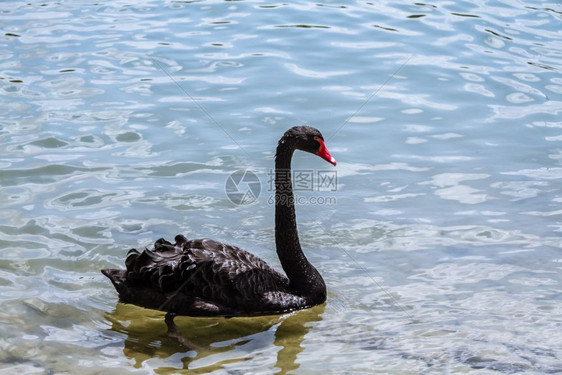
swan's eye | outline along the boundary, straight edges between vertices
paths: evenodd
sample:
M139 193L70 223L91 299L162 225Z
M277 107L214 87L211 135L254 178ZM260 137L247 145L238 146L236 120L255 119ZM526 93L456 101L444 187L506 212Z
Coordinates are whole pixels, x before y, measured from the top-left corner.
M318 150L319 152L321 148L325 147L325 145L324 141L321 137L317 136L313 136L315 137L313 138L318 144Z
M319 137L318 136L314 136L314 140L318 143L318 151L316 152L321 151L319 150L323 148L323 146L325 147L323 140Z

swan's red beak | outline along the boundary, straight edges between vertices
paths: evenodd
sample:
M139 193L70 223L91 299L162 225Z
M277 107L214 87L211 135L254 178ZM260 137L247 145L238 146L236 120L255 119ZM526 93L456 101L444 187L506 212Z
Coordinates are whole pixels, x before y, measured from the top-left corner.
M332 157L327 149L323 140L319 138L315 138L320 144L320 146L316 154L330 163L335 166L336 164L336 160Z

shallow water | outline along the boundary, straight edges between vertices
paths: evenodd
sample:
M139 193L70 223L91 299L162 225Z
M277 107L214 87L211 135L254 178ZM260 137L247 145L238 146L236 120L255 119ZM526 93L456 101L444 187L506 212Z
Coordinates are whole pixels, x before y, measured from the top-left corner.
M116 373L311 374L562 373L562 131L562 8L558 2L503 1L419 3L389 2L266 3L257 1L35 2L1 2L0 7L0 208L0 373ZM281 133L297 123L318 126L338 164L335 168L311 155L297 153L292 165L301 175L297 212L302 245L327 282L329 295L326 305L286 316L248 319L176 319L183 339L168 337L161 313L118 303L112 286L99 269L122 266L128 248L149 246L159 237L209 237L236 244L279 266L274 250L270 179L274 148ZM224 191L228 177L239 169L253 171L261 182L259 198L251 204L234 204Z

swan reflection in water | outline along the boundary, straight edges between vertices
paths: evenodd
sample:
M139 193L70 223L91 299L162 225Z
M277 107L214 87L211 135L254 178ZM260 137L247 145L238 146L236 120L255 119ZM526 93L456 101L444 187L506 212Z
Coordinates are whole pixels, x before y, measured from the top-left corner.
M253 360L256 353L270 352L271 344L279 348L276 355L275 368L280 369L279 375L298 369L297 357L303 350L302 342L311 327L311 323L321 321L325 308L325 304L283 315L227 318L211 318L177 317L175 321L177 332L170 333L164 321L162 312L144 309L130 304L118 303L114 312L105 315L111 323L111 330L126 334L123 351L126 357L134 361L133 366L137 368L145 367L148 362L156 361L148 367L158 367L158 373L182 369L197 370L203 373L224 368L225 365Z

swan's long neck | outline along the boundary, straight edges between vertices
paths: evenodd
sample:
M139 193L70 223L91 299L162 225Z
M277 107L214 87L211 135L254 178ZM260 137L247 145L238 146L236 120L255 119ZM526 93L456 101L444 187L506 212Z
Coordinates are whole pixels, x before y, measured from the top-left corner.
M299 295L322 295L325 300L326 289L324 281L318 272L308 261L301 248L299 240L295 211L291 177L291 163L292 155L295 149L288 140L282 138L277 148L275 163L275 235L277 252L282 266L290 281L290 285Z

